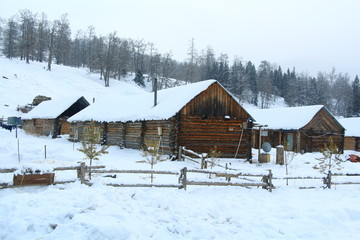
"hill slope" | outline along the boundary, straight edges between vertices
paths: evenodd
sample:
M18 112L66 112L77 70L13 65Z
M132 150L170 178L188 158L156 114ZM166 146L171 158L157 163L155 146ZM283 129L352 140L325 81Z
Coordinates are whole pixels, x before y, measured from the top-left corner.
M25 105L32 102L33 98L38 95L43 95L51 97L78 96L83 96L90 101L94 98L98 98L105 95L115 97L120 94L134 94L143 93L145 90L134 83L130 78L119 81L112 79L108 88L104 87L103 80L99 80L99 74L89 73L87 69L83 68L75 68L58 65L52 65L52 71L46 71L46 63L32 62L29 64L16 59L10 60L0 56L0 117L5 116L18 116L20 113L16 111L17 105Z

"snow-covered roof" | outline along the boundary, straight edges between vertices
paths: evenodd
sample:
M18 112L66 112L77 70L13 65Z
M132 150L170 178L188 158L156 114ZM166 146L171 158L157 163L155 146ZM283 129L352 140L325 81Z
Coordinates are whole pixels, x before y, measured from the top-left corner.
M250 114L256 121L256 123L263 125L269 125L265 128L272 129L299 129L303 127L311 121L311 120L316 114L320 109L324 107L323 105L315 105L311 106L292 107L282 108L260 109L246 109Z
M346 129L345 132L345 136L348 137L360 137L360 117L355 117L357 118L346 118L338 119L338 120L342 126Z
M24 114L21 118L24 120L32 119L36 118L43 119L54 119L58 117L63 113L77 101L82 97L80 96L68 96L61 98L57 98L42 102L28 113Z
M168 119L175 115L179 111L190 101L199 94L207 89L211 85L217 81L215 80L207 80L191 84L157 91L157 104L154 108L154 93L150 93L148 92L140 94L120 95L115 99L111 98L106 98L96 99L96 101L88 107L70 118L69 121L86 121L93 120L103 122L125 121L148 120L159 120Z

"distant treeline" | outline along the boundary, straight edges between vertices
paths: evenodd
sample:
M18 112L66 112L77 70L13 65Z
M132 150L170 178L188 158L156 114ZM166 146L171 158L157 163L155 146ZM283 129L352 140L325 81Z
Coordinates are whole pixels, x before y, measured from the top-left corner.
M125 39L117 36L116 31L105 36L97 35L93 26L84 31L80 30L73 34L66 14L55 20L49 20L45 14L32 13L28 10L22 10L10 19L0 19L0 46L2 54L8 58L19 58L27 62L34 61L47 63L47 70L51 71L52 63L76 67L87 67L89 71L98 73L106 86L110 85L109 78L119 79L130 72L135 73L134 81L140 85L144 85L144 81L150 81L156 77L159 81L159 88L169 88L171 78L182 80L188 83L209 79L216 79L243 102L248 102L266 109L272 100L278 96L283 97L289 106L297 106L319 104L325 105L334 115L347 117L360 115L360 89L359 78L351 79L347 73L337 73L335 68L330 72L320 72L314 77L301 73L296 73L295 68L285 70L267 61L262 61L257 68L252 62L235 59L230 62L227 53L221 53L218 57L210 46L200 51L196 49L194 39L190 40L187 54L188 58L182 62L173 60L171 52L160 53L153 43L142 40Z

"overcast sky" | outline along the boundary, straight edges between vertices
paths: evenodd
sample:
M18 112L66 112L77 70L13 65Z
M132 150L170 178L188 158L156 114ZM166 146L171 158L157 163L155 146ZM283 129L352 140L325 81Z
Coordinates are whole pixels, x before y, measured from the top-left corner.
M360 0L354 0L99 0L10 0L0 2L0 17L6 19L11 17L23 9L28 9L34 13L46 13L49 20L59 19L62 14L67 13L73 34L78 30L86 30L88 26L93 25L98 35L106 35L112 32L116 31L119 37L145 40L154 43L162 54L171 51L174 59L182 61L187 57L186 53L189 47L190 40L194 37L196 48L199 52L208 46L212 47L218 57L222 53L227 53L231 59L238 57L246 61L251 61L257 65L264 59L279 65L284 69L295 67L298 72L304 72L316 77L318 71L330 72L333 66L338 72L349 73L352 79L356 74L360 74Z

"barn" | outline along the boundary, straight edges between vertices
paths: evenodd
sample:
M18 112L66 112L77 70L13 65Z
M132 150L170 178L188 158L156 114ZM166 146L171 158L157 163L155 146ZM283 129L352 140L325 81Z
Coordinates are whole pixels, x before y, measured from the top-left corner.
M331 137L339 149L343 152L344 144L344 128L328 110L324 105L314 105L312 106L293 107L285 108L259 109L248 109L249 113L257 120L253 132L252 144L256 148L264 142L269 142L273 148L278 145L282 145L288 150L302 153L307 152L319 152L324 146L324 144L328 144Z
M104 144L117 145L127 148L140 149L145 146L148 141L158 141L162 150L167 154L176 156L180 145L198 153L208 153L216 148L221 157L238 158L251 159L251 131L253 119L249 114L227 90L215 80L207 80L196 83L162 90L152 93L145 93L136 95L120 96L116 99L97 99L95 103L69 119L71 126L70 137L76 140L82 140L84 131L89 125L91 120L95 121L97 128L101 131L102 139L98 140Z
M345 131L344 150L350 150L359 151L360 153L360 117L356 117L352 118L342 118L337 120L343 125L346 130Z
M59 135L70 134L70 124L67 119L85 108L89 106L89 102L83 97L77 97L64 97L60 99L54 99L42 102L28 113L22 115L22 128L28 133L38 135L51 136L54 138Z

